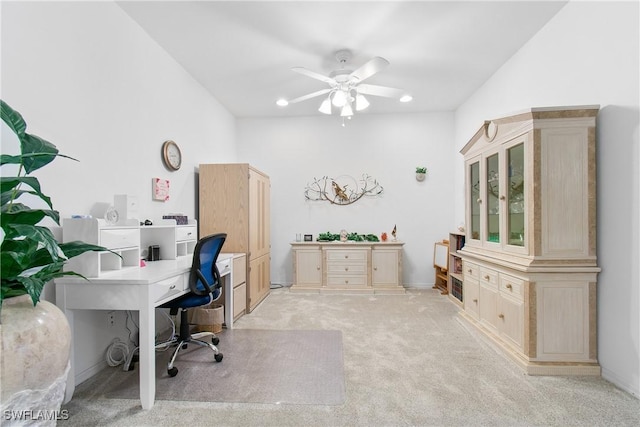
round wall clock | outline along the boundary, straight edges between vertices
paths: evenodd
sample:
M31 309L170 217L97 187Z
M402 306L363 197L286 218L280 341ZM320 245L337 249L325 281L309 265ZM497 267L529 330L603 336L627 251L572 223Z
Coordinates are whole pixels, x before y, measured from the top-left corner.
M163 143L162 150L162 154L164 163L166 167L172 170L177 170L181 168L182 157L180 149L174 141L168 140Z

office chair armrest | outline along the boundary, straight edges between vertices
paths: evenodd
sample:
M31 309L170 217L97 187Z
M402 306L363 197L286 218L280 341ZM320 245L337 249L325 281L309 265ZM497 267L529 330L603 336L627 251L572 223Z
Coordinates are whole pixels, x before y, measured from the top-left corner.
M197 285L190 291L199 296L204 296L213 293L215 289L221 288L221 279L219 271L216 264L214 264L213 274L214 278L214 284L209 284L203 274L200 270L196 270L196 274L201 282L205 288L204 290L197 289Z

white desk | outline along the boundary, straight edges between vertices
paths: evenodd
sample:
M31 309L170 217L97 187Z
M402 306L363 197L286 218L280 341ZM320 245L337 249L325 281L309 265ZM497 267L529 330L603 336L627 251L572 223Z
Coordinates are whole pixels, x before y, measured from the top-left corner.
M143 409L149 409L153 406L155 398L155 308L188 292L189 288L188 280L192 257L186 256L178 259L149 262L143 268L131 268L105 273L98 277L87 280L73 276L56 279L56 305L65 313L70 325L72 337L74 337L74 310L134 310L139 312L139 344L140 398ZM232 269L234 254L219 254L217 265L224 282L225 304L225 323L227 328L233 328L233 284ZM71 400L75 387L75 339L72 339L70 363L71 367L67 380L65 403Z

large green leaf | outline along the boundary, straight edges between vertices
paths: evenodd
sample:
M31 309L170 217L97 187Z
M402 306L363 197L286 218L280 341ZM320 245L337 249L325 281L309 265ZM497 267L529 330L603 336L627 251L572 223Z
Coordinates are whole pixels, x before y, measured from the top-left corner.
M56 260L60 258L60 251L58 243L52 233L48 228L24 224L8 224L6 230L11 232L11 236L17 235L20 236L25 236L25 240L37 242L36 250L44 248L51 254L52 259ZM6 236L10 236L8 232Z
M0 165L11 164L21 164L25 163L25 160L29 161L33 161L33 158L40 157L44 157L51 158L51 152L35 152L33 153L18 155L10 155L4 154L0 155ZM55 157L61 157L76 161L78 159L62 154L58 153Z
M15 133L21 141L25 133L26 128L26 124L22 117L18 112L14 110L7 104L4 101L0 100L0 115L3 121L12 129L14 133Z
M21 224L32 225L36 226L44 217L50 217L57 224L59 224L59 213L54 210L32 209L20 204L20 210L12 209L11 212L5 212L5 209L2 209L2 216L0 220L3 229L7 228L11 225Z
M86 243L81 241L74 241L70 242L60 243L59 246L65 256L69 259L82 254L89 251L106 251L108 250L104 247Z
M37 196L47 204L52 209L52 203L50 198L41 192L39 181L34 177L22 177L0 177L0 187L3 197L3 201L2 206L4 207L7 203L10 207L12 203L19 195L19 186L22 184L26 184L35 190L29 193ZM16 194L12 196L10 193L12 192Z
M26 173L28 174L44 166L54 160L58 154L58 150L55 145L35 135L25 133L23 138L21 140L22 161ZM28 156L28 154L37 154L37 156Z

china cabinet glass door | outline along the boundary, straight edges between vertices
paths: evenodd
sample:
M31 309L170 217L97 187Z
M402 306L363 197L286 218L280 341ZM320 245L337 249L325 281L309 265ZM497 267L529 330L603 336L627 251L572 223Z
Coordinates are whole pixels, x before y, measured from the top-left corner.
M470 189L469 193L470 197L469 203L470 209L470 238L480 240L480 162L474 162L469 167L469 177L470 181L469 183Z
M499 191L500 174L499 167L499 157L497 153L486 158L486 216L487 220L486 227L486 241L500 243L500 214Z
M507 219L508 243L515 246L524 246L525 227L524 216L524 190L525 186L524 177L524 144L521 143L506 150L509 176L508 181Z

